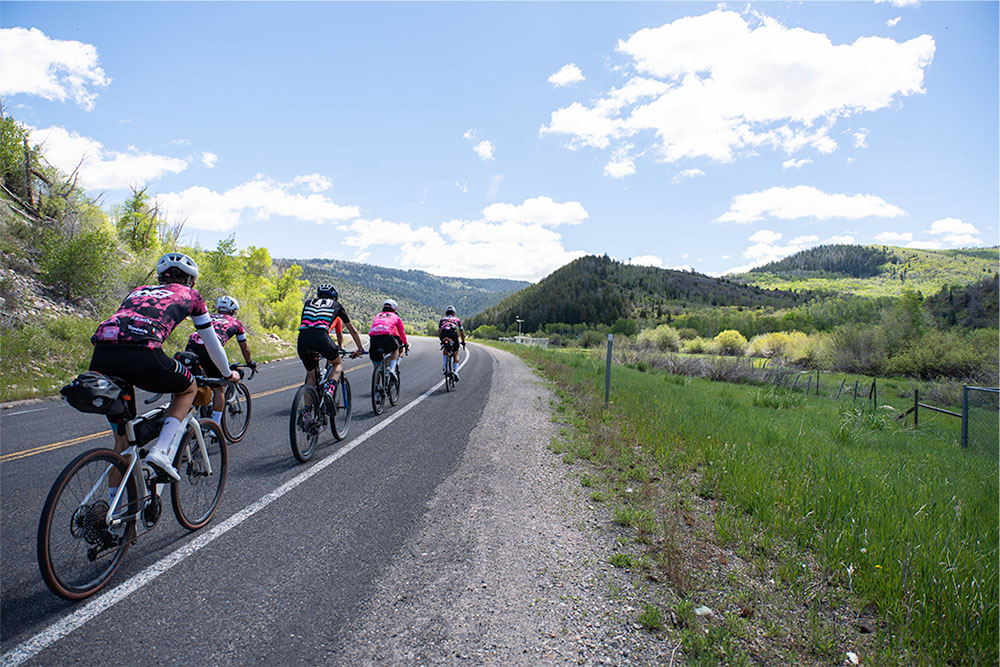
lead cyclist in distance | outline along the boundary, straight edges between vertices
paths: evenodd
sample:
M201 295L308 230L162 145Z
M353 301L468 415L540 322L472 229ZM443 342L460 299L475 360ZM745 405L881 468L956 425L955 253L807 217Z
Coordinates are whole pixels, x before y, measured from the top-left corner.
M466 345L465 334L461 319L456 316L456 311L454 306L447 306L444 317L439 321L439 338L443 345L447 339L452 341L451 350L453 355L454 367L453 376L456 383L459 379L459 375L457 370L459 362L459 336L461 336L461 345L464 349ZM447 373L447 358L448 352L446 351L442 359L443 368L443 372Z

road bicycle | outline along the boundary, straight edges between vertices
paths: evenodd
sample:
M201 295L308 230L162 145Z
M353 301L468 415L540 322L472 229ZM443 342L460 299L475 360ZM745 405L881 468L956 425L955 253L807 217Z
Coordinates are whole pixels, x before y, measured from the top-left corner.
M402 356L408 355L409 345L403 345L400 350L402 354L397 361L395 373L388 372L387 365L387 357L391 357L391 353L382 353L381 358L373 359L372 388L371 399L374 415L381 415L384 410L386 400L394 407L398 400L400 385Z
M320 433L325 430L329 421L334 438L339 442L346 437L350 425L352 410L352 404L350 384L344 373L342 363L339 378L332 378L332 365L328 359L322 379L317 386L305 384L297 390L291 407L289 429L291 450L297 460L304 463L312 458ZM350 354L346 349L339 348L340 357Z
M210 420L198 420L199 406L194 404L181 422L173 465L180 475L179 482L159 474L145 462L149 446L157 440L168 406L161 406L136 417L134 388L127 382L114 377L108 379L121 389L124 402L124 429L129 445L122 453L106 448L92 449L77 456L58 476L44 503L37 535L37 558L44 581L55 594L70 600L80 600L96 593L107 585L131 545L157 524L162 511L161 492L166 485L170 487L173 513L181 526L192 531L205 527L215 514L226 482L228 463L226 439L219 426ZM210 387L221 386L221 380L196 376L200 394L195 402L202 403L211 398ZM147 405L160 398L156 396L147 400ZM140 523L144 532L136 534Z
M445 386L446 392L450 392L455 387L456 381L454 362L454 352L458 344L449 337L441 341L441 347L445 360L445 367L443 372L445 380Z
M252 414L251 392L243 382L252 379L257 373L256 367L245 364L232 363L229 368L238 372L241 380L235 382L224 379L225 385L224 401L220 426L229 443L233 443L241 441L247 433ZM200 417L212 419L213 407L210 403L201 407ZM250 369L250 374L246 378L244 369Z

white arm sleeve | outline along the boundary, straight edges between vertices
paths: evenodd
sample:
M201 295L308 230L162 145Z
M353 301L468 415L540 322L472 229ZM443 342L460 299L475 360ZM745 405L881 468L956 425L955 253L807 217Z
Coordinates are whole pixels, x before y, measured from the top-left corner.
M193 316L192 319L201 336L210 357L218 369L224 376L229 374L229 361L222 345L211 324L211 317L207 314L197 316Z

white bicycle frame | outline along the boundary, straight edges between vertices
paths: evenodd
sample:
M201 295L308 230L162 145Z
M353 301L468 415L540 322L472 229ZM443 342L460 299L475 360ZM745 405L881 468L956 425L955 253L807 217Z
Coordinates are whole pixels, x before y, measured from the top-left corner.
M209 475L213 473L202 431L198 422L198 410L193 405L182 422L169 448L173 452L193 420L198 447ZM120 454L129 460L128 468L122 477L123 481L133 475L139 488L145 488L145 481L141 473L144 468L148 468L144 459L139 456L139 445L132 444ZM125 516L114 516L122 495L126 490L125 484L121 483L109 507L105 520L109 527L117 527L127 518L132 519L142 511L139 507L134 514ZM138 423L154 417L166 411L166 407L160 407L141 415L126 423L126 434L130 443L135 441L134 425ZM109 467L80 504L86 504L111 470ZM164 484L156 484L156 495L161 495Z

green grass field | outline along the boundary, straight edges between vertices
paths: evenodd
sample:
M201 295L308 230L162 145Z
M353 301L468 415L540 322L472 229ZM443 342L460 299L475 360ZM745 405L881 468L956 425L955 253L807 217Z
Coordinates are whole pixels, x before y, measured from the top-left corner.
M600 466L639 481L683 477L696 470L698 495L725 501L726 512L716 517L716 538L723 541L741 540L739 526L758 544L785 541L814 556L830 584L849 592L863 606L874 605L886 628L883 653L875 661L889 664L996 664L998 657L998 476L997 443L964 451L957 447L960 419L922 419L918 429L898 423L889 411L784 390L721 383L614 366L609 411L603 412L604 363L588 356L504 345L540 367L581 404L587 427L604 432L583 455ZM785 566L778 565L773 578L795 585ZM633 511L657 513L665 508L637 508Z

